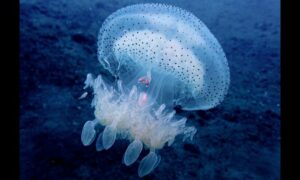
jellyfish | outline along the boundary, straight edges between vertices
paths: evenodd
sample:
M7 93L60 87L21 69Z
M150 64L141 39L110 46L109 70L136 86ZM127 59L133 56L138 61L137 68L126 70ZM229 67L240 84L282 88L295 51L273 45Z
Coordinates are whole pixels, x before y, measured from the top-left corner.
M101 75L95 76L88 73L85 83L84 89L91 88L94 96L91 104L94 109L95 120L86 121L82 129L81 140L84 146L90 145L95 141L97 151L107 150L115 143L116 139L125 139L130 141L123 157L123 162L127 167L137 161L143 149L149 150L148 154L141 159L138 169L139 178L145 176L152 172L158 165L161 159L158 151L165 146L171 146L177 136L184 140L188 139L192 140L197 128L186 125L187 118L176 115L174 107L178 106L187 111L198 110L208 110L218 105L224 98L227 92L230 80L229 69L226 57L220 44L204 23L191 13L178 7L161 4L136 4L117 10L106 19L100 29L98 37L98 59L102 66L116 78L113 83L107 83ZM98 132L97 125L104 128L103 132ZM80 99L87 96L86 91Z

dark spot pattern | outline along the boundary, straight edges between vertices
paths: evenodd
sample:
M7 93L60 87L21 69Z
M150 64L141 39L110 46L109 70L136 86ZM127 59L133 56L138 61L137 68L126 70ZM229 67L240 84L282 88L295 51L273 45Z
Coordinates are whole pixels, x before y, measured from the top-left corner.
M226 56L217 40L209 30L199 19L189 12L173 6L158 4L140 4L136 5L128 6L117 11L108 17L103 24L100 30L98 38L98 59L108 70L114 74L120 74L120 65L123 70L121 73L126 73L135 72L137 67L146 67L161 73L161 76L170 75L176 79L176 96L174 98L185 110L208 109L216 106L222 101L228 90L230 79L230 75Z

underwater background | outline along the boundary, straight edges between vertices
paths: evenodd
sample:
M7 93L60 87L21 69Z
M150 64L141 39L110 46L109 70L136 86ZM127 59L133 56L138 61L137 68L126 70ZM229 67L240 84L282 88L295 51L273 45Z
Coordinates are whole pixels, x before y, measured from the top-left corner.
M231 83L225 100L218 107L205 111L196 111L188 112L177 110L177 113L188 117L187 125L195 126L198 130L192 141L182 142L178 139L172 146L163 148L159 153L162 159L157 168L144 179L280 179L280 0L245 0L241 1L231 0L200 0L196 1L178 0L159 1L119 0L91 0L79 1L57 0L46 1L40 0L20 0L20 147L20 179L138 179L137 171L138 163L128 167L122 164L122 158L129 142L119 139L114 146L107 151L96 152L94 144L86 147L81 144L80 136L83 124L88 120L94 119L93 110L90 104L92 97L82 100L77 100L83 92L84 81L87 73L101 74L112 81L111 75L102 68L97 58L97 40L98 32L105 18L115 11L128 5L148 2L165 3L177 6L191 12L204 22L221 44L229 63ZM148 151L143 150L142 156L146 155Z

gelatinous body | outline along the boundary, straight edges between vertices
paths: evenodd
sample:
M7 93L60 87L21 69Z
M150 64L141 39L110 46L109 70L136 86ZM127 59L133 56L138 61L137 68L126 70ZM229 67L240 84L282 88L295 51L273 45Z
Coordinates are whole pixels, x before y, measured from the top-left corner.
M110 84L104 81L99 74L95 79L91 74L87 75L84 89L89 87L93 89L94 98L91 105L95 108L95 120L86 122L83 128L81 139L85 146L90 145L96 138L96 151L108 150L118 138L129 139L131 142L125 152L123 159L124 164L128 166L134 163L139 157L143 148L150 149L149 153L141 160L138 171L140 177L147 175L159 164L161 158L156 151L167 145L171 145L177 136L181 135L184 139L188 138L192 139L196 132L196 128L186 126L186 117L176 117L173 107L178 104L185 110L209 109L219 104L227 92L229 84L229 69L224 52L216 39L202 22L189 12L176 7L158 4L139 4L120 9L108 17L101 27L98 38L98 59L103 66L117 78L116 83ZM97 124L104 126L104 130L98 136L95 128ZM89 93L85 92L79 99L85 98Z
M151 69L152 79L152 85L148 90L157 103L164 103L168 105L181 105L184 110L210 109L221 102L227 92L229 84L229 70L224 52L216 39L206 26L196 17L192 14L182 9L172 6L157 4L140 4L123 8L114 13L106 19L101 28L98 38L98 59L102 65L108 69L113 74L119 77L123 82L124 86L129 88L136 83L137 79Z

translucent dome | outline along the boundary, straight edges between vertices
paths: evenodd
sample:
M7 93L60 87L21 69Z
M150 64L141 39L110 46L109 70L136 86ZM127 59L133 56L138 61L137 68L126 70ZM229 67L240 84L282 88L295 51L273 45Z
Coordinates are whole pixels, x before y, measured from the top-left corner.
M158 4L137 4L120 9L108 17L103 24L100 30L98 38L98 59L103 66L123 82L124 89L130 90L135 83L143 76L148 77L151 82L145 90L153 102L170 106L180 105L185 110L196 110L200 109L204 110L212 108L219 104L223 99L227 92L230 81L230 75L227 60L223 51L220 45L214 36L204 24L196 17L191 13L177 7Z

